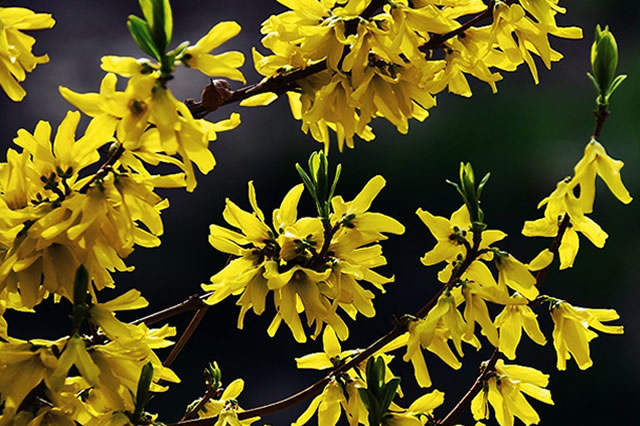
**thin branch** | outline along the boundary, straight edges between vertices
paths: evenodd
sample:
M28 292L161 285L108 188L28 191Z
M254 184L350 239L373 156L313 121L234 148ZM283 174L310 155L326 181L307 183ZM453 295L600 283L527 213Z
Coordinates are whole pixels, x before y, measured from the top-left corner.
M86 193L93 183L100 179L104 178L112 169L116 161L121 157L125 150L123 144L119 144L116 149L112 152L98 170L91 178L79 191L81 193Z
M170 353L164 361L163 364L164 367L170 367L179 355L186 345L194 333L210 307L210 306L205 304L197 310L192 319L176 344Z
M175 305L131 322L131 324L137 324L144 323L148 326L165 320L182 313L185 312L199 309L205 306L204 299L205 299L211 296L212 292L209 292L202 295L192 295L186 300Z
M593 135L595 139L599 140L602 128L606 120L610 114L608 110L606 105L603 106L599 105L594 113L596 119L596 123Z
M499 353L498 348L495 348L491 356L472 385L467 392L454 408L449 412L443 420L436 422L440 426L448 426L453 424L457 418L470 404L473 399L483 388L484 382L492 372L499 357Z
M197 404L193 409L186 413L180 421L183 422L194 418L197 414L204 406L209 400L215 397L215 394L219 391L211 389L207 389L207 390L203 396Z

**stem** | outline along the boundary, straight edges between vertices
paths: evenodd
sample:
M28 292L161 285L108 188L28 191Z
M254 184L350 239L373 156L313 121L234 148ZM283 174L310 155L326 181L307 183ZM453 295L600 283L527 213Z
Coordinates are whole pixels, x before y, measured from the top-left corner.
M593 135L595 139L599 140L602 128L606 120L610 114L607 108L607 105L602 105L598 104L596 111L593 112L596 118L596 123Z
M212 292L209 292L202 295L191 295L188 299L173 306L149 315L131 322L131 324L137 324L144 323L148 326L165 320L182 313L185 312L199 309L206 306L203 300L211 296Z
M170 367L175 360L179 355L186 345L187 343L194 333L210 307L209 305L204 305L198 308L191 321L170 353L164 361L163 364L164 367Z
M125 150L123 144L119 144L116 149L112 152L98 170L91 178L79 191L81 193L86 193L93 183L100 179L105 177L109 171L111 171L116 161L121 157Z
M184 415L180 422L183 422L191 419L197 415L197 414L204 406L209 400L215 396L216 391L211 389L207 389L207 390L201 399L198 403L194 408Z
M496 363L499 357L499 352L496 347L487 363L482 369L479 375L467 392L463 397L456 405L446 416L443 420L436 422L440 426L447 426L452 425L455 420L470 404L473 399L482 389L485 381L490 373L491 374Z

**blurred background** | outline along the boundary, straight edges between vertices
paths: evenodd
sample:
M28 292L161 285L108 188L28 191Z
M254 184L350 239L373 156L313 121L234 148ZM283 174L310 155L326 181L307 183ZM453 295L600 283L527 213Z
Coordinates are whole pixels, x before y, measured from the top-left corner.
M556 181L570 174L593 130L594 91L586 76L595 23L610 24L621 51L619 71L630 75L612 99L612 113L600 138L612 157L625 160L622 178L633 196L638 196L640 151L640 59L638 27L640 8L630 0L611 2L593 1L564 2L569 12L558 19L561 26L578 25L585 30L583 41L552 39L552 46L566 56L548 72L539 60L540 84L535 86L525 66L513 74L505 73L496 96L481 82L471 81L474 95L470 100L443 92L425 123L412 122L409 135L400 135L386 121L373 122L376 139L370 143L356 141L356 150L331 151L331 162L344 165L338 193L351 200L371 177L381 173L388 183L371 208L399 219L406 227L406 234L389 238L383 245L389 264L378 271L396 278L386 294L376 294L377 318L349 322L351 336L342 348L364 347L391 327L390 316L416 311L438 290L437 267L425 268L418 260L436 242L415 214L417 207L448 217L462 202L444 179L456 179L460 161L471 161L478 175L491 171L491 179L483 195L487 223L510 234L501 246L526 262L551 242L543 239L525 239L520 233L523 221L541 216L536 204L554 189ZM322 147L300 131L284 98L265 108L225 107L207 117L214 122L239 110L243 123L238 129L220 134L211 147L219 164L208 176L199 176L196 192L164 191L172 206L163 213L166 228L161 248L139 249L126 260L136 271L116 276L117 290L106 290L103 298L115 297L131 288L140 288L153 307L126 320L172 305L200 291L200 285L221 268L227 256L214 250L207 241L209 223L225 224L222 217L226 197L248 209L247 181L254 179L259 205L268 216L298 179L294 166ZM549 274L542 291L584 307L613 307L619 312L626 331L623 336L602 335L590 344L594 366L581 373L572 360L565 372L557 372L552 341L540 348L525 337L518 350L518 362L552 374L550 385L556 407L532 401L544 425L593 425L632 423L640 378L640 314L638 308L638 201L624 207L599 183L594 218L610 234L605 251L595 248L581 236L581 249L573 269ZM141 56L125 27L128 14L140 14L136 0L3 1L3 6L23 5L38 11L51 12L58 23L52 30L34 32L36 54L48 53L52 62L39 66L24 82L28 95L23 103L14 103L0 94L2 159L19 127L32 131L38 120L48 120L56 127L70 107L56 91L59 84L80 92L97 92L104 73L98 68L103 55ZM248 313L244 332L235 328L238 310L232 297L211 309L174 367L183 382L157 397L151 409L160 413L160 420L169 423L180 419L185 406L203 393L202 368L214 359L222 369L225 384L240 376L247 382L239 401L243 408L252 408L290 395L323 376L320 372L296 370L294 357L321 350L321 341L297 345L284 325L273 339L265 333L274 311L259 317ZM174 46L184 40L196 41L220 20L237 20L244 30L223 48L243 51L248 60L243 69L249 83L259 81L250 59L251 46L260 48L260 22L285 8L274 0L198 1L174 1ZM454 372L431 353L426 356L435 387L446 393L445 405L435 412L442 417L462 396L477 374L478 364L492 353L487 344L477 353L467 346L463 369ZM42 310L59 314L43 320L41 316L9 315L10 333L18 337L58 337L68 333L68 304L52 307L45 303ZM197 98L209 79L195 71L181 69L169 85L179 99ZM402 387L409 396L421 395L409 366L397 358L394 370L403 375ZM260 421L272 425L290 424L306 409L304 403ZM551 338L552 322L543 308L538 312L544 333ZM171 322L182 331L192 315L184 314ZM304 198L300 214L314 214L311 201ZM474 424L469 415L460 419L461 424Z

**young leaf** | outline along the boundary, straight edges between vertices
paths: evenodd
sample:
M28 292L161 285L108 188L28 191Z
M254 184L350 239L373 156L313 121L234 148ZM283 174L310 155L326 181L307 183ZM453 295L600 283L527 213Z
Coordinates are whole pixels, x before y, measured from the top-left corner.
M127 25L134 40L139 47L147 54L160 61L160 53L151 36L149 27L146 21L134 15L130 15L127 22Z

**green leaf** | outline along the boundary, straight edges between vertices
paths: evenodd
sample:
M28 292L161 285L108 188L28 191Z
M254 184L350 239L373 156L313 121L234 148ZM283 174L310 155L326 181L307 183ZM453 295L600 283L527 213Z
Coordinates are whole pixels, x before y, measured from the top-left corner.
M395 377L384 385L381 390L381 401L380 405L383 413L386 413L391 403L395 397L399 386L401 381L400 377Z
M342 165L338 163L335 174L334 178L329 195L328 200L330 202L334 195L340 175L341 175Z
M149 391L150 387L153 377L153 366L151 362L147 362L142 368L138 382L135 403L135 408L134 417L139 418L142 414L144 410L145 406L149 400Z
M159 61L161 60L161 56L151 36L149 27L146 21L134 15L130 15L127 22L127 25L132 36L137 45L147 54Z
M161 53L164 54L171 42L173 26L171 6L169 0L152 0L153 6L153 20L151 23L147 18L153 38Z
M626 80L627 76L627 75L622 74L624 75L618 75L613 81L607 94L607 97L610 97L613 93L624 80Z

